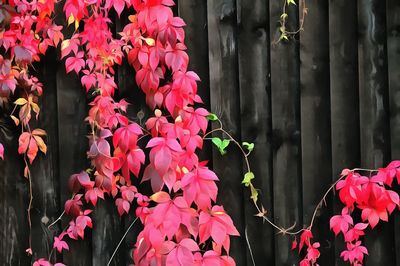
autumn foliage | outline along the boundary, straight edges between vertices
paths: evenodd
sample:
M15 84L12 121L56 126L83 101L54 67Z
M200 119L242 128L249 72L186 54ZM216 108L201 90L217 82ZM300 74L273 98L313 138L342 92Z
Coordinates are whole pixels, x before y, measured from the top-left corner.
M217 177L207 166L207 162L200 162L195 152L204 145L202 135L207 131L209 111L194 106L202 101L197 92L197 82L201 79L193 72L188 70L189 59L184 41L183 19L174 16L171 8L174 4L172 0L92 1L67 0L63 8L68 24L75 28L75 32L66 38L60 33L61 28L52 22L55 1L44 1L28 3L23 1L10 1L0 9L5 15L2 42L6 56L1 58L2 73L1 80L2 95L5 102L20 86L25 92L14 103L20 115L14 119L17 124L21 121L23 132L20 137L18 151L29 159L26 172L35 159L39 150L46 154L46 146L43 139L45 132L40 129L30 129L28 124L32 113L39 114L38 98L42 93L41 84L28 74L29 65L45 52L48 46L59 46L67 73L76 72L81 78L82 85L90 95L96 96L89 104L90 108L87 121L91 129L89 136L90 148L87 155L93 168L72 175L69 182L73 197L65 203L65 213L72 217L67 229L54 238L54 249L59 253L69 249L68 241L85 238L85 229L92 227L91 212L99 200L108 196L114 199L117 210L121 216L134 211L144 225L135 245L133 257L136 265L162 264L175 265L234 265L233 259L229 257L230 237L240 235L222 206L215 205L218 190L216 185ZM115 100L113 96L118 87L114 80L115 65L122 63L123 57L136 70L136 83L146 95L146 101L155 114L142 125L132 122L125 114L129 104L124 100ZM115 39L110 30L109 12L115 10L119 16L125 8L132 13L128 23ZM132 177L144 182L149 182L153 191L151 195L143 195L134 184ZM63 265L43 258L36 261L33 265ZM146 158L145 148L149 152Z
M215 115L200 107L203 102L197 92L198 75L188 69L189 59L185 44L184 21L172 12L173 0L66 0L63 7L66 24L74 30L71 36L61 34L62 27L53 22L56 0L25 1L10 0L0 4L0 105L10 111L10 116L21 131L18 151L25 160L25 177L31 182L30 168L40 152L46 155L45 130L33 127L32 118L37 119L40 113L39 98L45 91L37 77L30 74L31 66L51 47L56 47L65 63L66 73L75 72L80 78L82 86L93 100L89 102L89 111L86 120L90 128L88 158L92 167L70 176L71 199L65 202L64 211L70 218L69 226L54 238L53 250L59 253L69 250L69 241L84 239L86 230L93 227L91 215L100 199L112 198L120 216L134 212L144 226L138 237L132 254L135 265L236 265L229 255L231 236L240 236L232 220L222 206L216 204L218 194L217 175L207 167L207 162L200 161L196 152L203 147L209 120L215 120ZM400 161L394 161L385 168L369 171L370 177L361 175L362 171L344 170L335 187L344 206L342 213L331 217L330 226L336 237L342 236L347 248L340 255L352 265L362 265L368 251L361 241L368 228L374 229L380 221L387 221L389 216L399 205L399 194L390 189L395 179L400 183ZM126 115L129 102L113 97L119 85L115 82L115 66L122 64L125 59L135 71L133 78L145 95L147 104L154 114L141 125ZM299 231L299 244L295 238L292 247L305 255L299 265L317 265L319 242L313 240L312 225ZM110 31L111 21L109 16L112 11L119 17L123 11L129 13L129 22L117 36ZM255 175L249 171L242 182L251 189L252 198L256 206L258 193L251 182ZM32 264L36 266L65 265L40 257ZM135 184L148 182L153 193L145 194ZM212 138L222 153L230 141ZM361 213L361 222L353 222L354 213ZM0 143L0 157L4 160L4 147ZM244 143L250 153L253 148L254 144ZM31 242L26 252L32 256ZM30 223L31 202L28 208L28 219Z

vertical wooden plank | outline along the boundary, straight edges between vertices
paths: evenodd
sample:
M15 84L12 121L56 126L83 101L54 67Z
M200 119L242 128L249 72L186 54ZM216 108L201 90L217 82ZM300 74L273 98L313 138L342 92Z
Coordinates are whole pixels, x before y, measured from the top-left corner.
M92 260L93 265L107 265L108 262L113 252L116 247L122 236L123 227L121 225L121 220L119 214L118 214L113 201L107 197L105 201L100 201L94 213L94 221L92 239L92 251L93 255ZM119 252L112 261L110 265L116 266L119 265L125 265L125 261L123 252Z
M239 137L240 123L240 118L237 64L236 23L236 8L234 0L207 0L208 16L208 29L209 51L210 75L210 86L211 110L221 118L225 128L237 138ZM232 238L231 255L235 258L237 265L246 265L246 254L242 251L246 250L243 221L243 189L241 188L242 172L242 163L241 156L237 151L232 149L223 158L214 148L213 157L214 169L220 178L219 187L219 202L223 204L226 210L231 216L242 237Z
M272 126L273 168L273 188L274 218L274 222L286 228L292 226L295 221L298 226L302 226L301 181L301 160L300 117L300 63L298 42L292 39L287 42L283 41L271 46L271 80ZM291 251L291 242L293 239L287 236L277 236L275 239L275 250L276 248L275 261L275 265L293 265L298 264L299 255L295 252ZM280 35L280 17L282 13L282 9L283 1L270 1L270 23L271 39L274 41L278 40ZM287 24L287 28L294 29L298 28L298 6L291 5L288 9L289 15Z
M60 192L61 202L59 214L62 213L66 200L70 199L72 194L68 187L68 181L70 176L87 168L89 165L86 154L88 147L88 142L86 136L88 133L87 123L83 121L87 115L87 105L85 91L81 86L79 79L74 73L70 74L65 74L64 62L59 62L57 69L57 79L58 121L60 176ZM91 234L89 229L84 240L74 241L70 241L70 251L64 253L63 260L66 265L88 266L92 265L91 258ZM62 221L62 229L69 224L70 217L64 217ZM75 254L83 254L79 257Z
M198 93L202 98L206 106L209 106L210 99L209 82L208 46L207 15L207 3L203 0L178 0L179 6L179 10L178 12L179 16L183 18L186 24L185 31L187 51L190 59L189 68L196 72L201 79L198 89Z
M186 24L185 31L185 35L187 50L190 59L189 68L197 73L202 80L198 84L198 93L201 97L207 110L210 110L209 70L208 53L208 39L207 16L207 3L203 0L178 0L179 6L178 15L183 18ZM211 148L211 142L205 142L201 151L199 153L200 160L210 160L212 151ZM211 161L209 165L213 165Z
M387 48L389 83L390 116L391 142L391 159L396 160L400 159L400 2L396 0L388 0L386 9L387 11L386 17L387 25ZM400 216L398 212L394 212L395 238L395 243L396 265L400 265Z
M20 133L20 129L15 127L13 122L8 115L12 110L0 109L0 142L4 145L5 151L4 156L4 160L0 160L0 239L0 265L14 265L18 266L29 265L31 262L31 258L27 256L25 251L28 247L28 232L27 213L26 211L28 204L27 198L28 192L27 180L23 177L23 163L17 151L18 147L18 137Z
M325 191L329 188L332 181L330 115L329 46L329 31L328 23L329 19L328 8L328 1L311 0L307 2L307 7L313 12L309 12L306 18L304 26L305 30L301 32L300 39L300 54L301 64L300 68L301 80L301 132L302 154L303 221L306 225L310 222L314 209L322 197ZM331 213L330 201L328 199L328 206L318 213L314 226L315 240L321 242L321 257L318 264L325 265L330 265L334 260L334 251L332 247L332 235L328 229L330 213Z
M343 168L354 168L360 166L360 152L358 88L357 23L357 1L335 0L329 0L329 6L330 72L331 110L332 157L332 183L338 179ZM343 264L340 254L345 248L342 238L335 238L335 260L337 266ZM333 209L335 213L340 213L343 204L340 203L337 197L334 197Z
M262 190L261 200L268 211L272 210L272 170L271 149L270 143L267 137L271 131L271 112L269 72L269 38L268 21L269 15L268 2L261 0L237 0L238 12L237 16L238 20L238 41L239 63L240 104L241 118L241 134L244 141L255 143L255 149L250 158L252 169L256 177L255 185ZM245 194L245 225L247 229L248 237L256 265L272 265L274 262L274 231L272 227L263 223L262 219L255 219L253 215L257 212L247 192ZM247 265L253 265L248 249L247 251Z
M360 115L361 149L361 167L377 168L387 164L390 159L390 139L388 85L386 33L386 5L385 1L372 0L358 2L359 42L359 47L358 51L359 55ZM368 265L395 265L395 260L394 247L395 247L393 234L394 232L393 223L391 219L389 223L382 223L365 238L370 255L366 261Z
M68 181L70 176L88 168L89 164L86 153L88 149L88 140L85 136L89 133L87 124L84 120L87 116L88 109L85 90L81 85L79 77L74 73L66 74L65 65L65 59L57 63L57 71L56 75L57 87L58 134L59 138L60 196L60 204L59 215L63 212L65 202L71 198L72 194L68 186ZM91 230L85 231L85 239L77 241L69 241L70 251L63 254L63 261L65 265L92 266ZM63 31L65 38L70 38L73 31L73 27L68 27L65 18L61 5L56 5L56 23L63 26ZM61 224L62 228L66 227L70 221L70 217L64 216ZM82 254L80 257L75 254ZM58 54L57 58L60 58L60 54Z
M33 190L33 206L31 211L32 229L32 242L33 258L47 258L53 245L53 232L47 228L50 221L55 220L59 215L59 188L58 145L57 105L56 72L55 67L57 63L55 50L50 48L39 67L39 79L43 84L43 95L40 99L41 103L40 106L42 111L36 127L44 129L47 133L46 139L47 149L46 156L39 153L31 168L31 174Z

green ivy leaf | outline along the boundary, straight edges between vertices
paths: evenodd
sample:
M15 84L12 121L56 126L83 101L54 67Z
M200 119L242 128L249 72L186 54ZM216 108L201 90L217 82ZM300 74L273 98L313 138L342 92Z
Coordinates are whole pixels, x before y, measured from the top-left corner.
M251 184L251 180L255 178L254 174L252 172L248 172L244 175L244 179L242 180L242 184L243 184L247 187Z
M254 143L243 142L242 144L243 148L244 146L248 151L250 154L253 150L255 145L254 144Z
M222 140L221 139L217 137L213 137L212 140L212 141L214 144L219 150L222 156L226 154L226 150L225 150L228 146L230 144L230 140L226 139Z
M291 4L296 5L295 1L293 0L287 0L287 4L290 5Z
M217 121L218 119L217 115L213 113L209 113L207 116L207 119L210 121Z

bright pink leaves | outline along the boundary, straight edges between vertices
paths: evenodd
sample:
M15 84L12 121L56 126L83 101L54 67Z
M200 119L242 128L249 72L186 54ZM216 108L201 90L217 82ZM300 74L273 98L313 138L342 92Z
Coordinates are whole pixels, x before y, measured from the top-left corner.
M346 234L349 228L349 225L353 225L353 221L352 217L348 214L348 210L345 206L345 208L343 208L342 213L341 215L337 215L333 216L330 220L330 228L334 231L335 235L338 235L340 231L341 232L344 234Z
M204 243L207 239L211 237L214 242L219 246L223 246L227 252L228 250L229 252L230 242L229 236L239 236L239 232L235 228L231 219L226 213L222 206L214 205L210 211L206 212L200 212L199 223L199 231L200 243Z
M54 237L54 239L53 248L54 248L60 253L62 253L62 250L69 250L69 248L68 244L64 241L63 240L64 235L65 237L65 233L61 233L59 237Z
M166 262L165 260L166 265L174 265L179 266L194 265L194 257L193 252L201 250L200 249L195 241L191 239L183 239L177 244L171 241L166 241L163 245L159 254L166 255Z
M143 180L157 179L161 179L161 182L166 184L170 191L174 185L176 181L176 169L179 161L179 156L183 151L180 145L176 139L168 138L157 137L151 139L148 143L146 147L148 148L152 148L150 152L150 163L147 167L144 176ZM161 188L162 185L158 187Z
M137 194L137 188L134 186L123 186L120 188L121 198L116 199L115 203L117 207L118 211L121 217L124 213L129 213L130 207L135 197L136 192Z
M113 197L120 216L130 212L135 200L138 206L135 212L145 226L138 238L134 255L135 265L161 264L182 265L212 265L216 262L222 265L234 265L233 259L222 254L222 247L229 253L230 237L239 234L223 207L212 205L216 200L218 190L215 182L219 178L201 162L194 152L204 144L199 132L205 133L208 125L207 116L209 112L203 108L194 108L194 103L202 103L197 93L197 82L201 79L193 72L187 70L189 60L184 43L183 19L174 16L170 6L174 4L172 0L157 0L135 1L113 0L101 2L95 0L83 1L67 0L64 8L69 24L83 22L83 31L75 32L72 37L62 42L62 57L66 57L67 72L74 71L82 75L81 82L89 93L98 94L92 103L87 120L91 126L89 158L93 168L71 177L70 186L77 195L65 204L66 212L74 218L66 232L71 239L84 238L84 229L91 226L91 221L83 207L83 199L94 205L107 194ZM115 102L112 97L117 86L114 80L114 66L122 62L122 51L126 52L128 61L136 70L136 82L145 93L150 108L165 108L172 114L163 116L159 109L154 112L155 116L148 119L145 124L150 133L129 120L125 113L127 106L126 101ZM109 27L108 11L113 7L119 16L125 6L132 6L136 9L137 14L129 17L130 22L120 34L121 40L114 39ZM148 164L144 170L141 182L149 180L155 193L150 198L138 192L131 182L131 173L140 179L146 157L140 146L142 138L150 150ZM196 240L201 230L200 241L213 241L212 250L202 254ZM58 238L56 247L62 247L62 237ZM165 184L170 193L163 191Z
M365 235L365 234L364 230L367 228L368 224L362 223L358 223L355 225L345 233L345 241L347 242L351 242L360 238L358 237Z
M71 72L73 69L78 75L80 71L85 65L85 62L83 58L83 52L78 52L75 57L71 57L67 58L66 63L66 69L67 73Z
M2 143L0 143L0 157L3 161L4 159L4 147Z
M137 124L133 123L126 126L121 127L116 130L113 135L113 143L114 147L118 147L124 152L128 151L128 149L132 149L136 147L137 140L139 136L143 134L142 130L141 129Z
M181 229L181 225L185 226L185 231L190 233L194 237L196 237L198 233L198 227L197 214L195 210L189 207L188 203L181 197L177 197L173 200L169 199L169 195L165 192L159 192L154 195L151 198L158 203L157 206L152 209L152 212L147 218L146 224L150 223L169 239L171 239Z
M363 259L364 259L364 255L368 255L368 251L367 248L361 245L361 241L356 241L355 244L349 243L347 243L347 250L346 250L341 253L341 257L343 257L344 261L348 261L353 265L357 266L358 265L362 265Z
M216 200L218 190L215 183L218 179L214 172L203 166L198 166L197 168L183 176L181 184L183 191L184 197L189 204L195 202L197 206L201 209L205 210L211 207L211 200L215 202Z
M361 245L360 237L365 235L365 231L369 225L373 230L380 221L388 221L389 216L395 209L399 207L400 202L398 193L386 188L391 186L394 179L400 177L399 171L400 161L393 161L385 168L379 168L377 175L372 175L373 170L363 170L370 172L370 177L363 176L351 170L345 169L342 173L342 179L337 183L336 188L339 192L340 200L347 206L342 209L342 214L333 216L330 221L330 226L336 236L341 233L347 245L347 250L343 251L341 255L345 261L349 261L352 265L362 265L363 261L364 255L369 255L367 249ZM361 218L365 223L358 223L354 225L351 214L356 208L361 210Z

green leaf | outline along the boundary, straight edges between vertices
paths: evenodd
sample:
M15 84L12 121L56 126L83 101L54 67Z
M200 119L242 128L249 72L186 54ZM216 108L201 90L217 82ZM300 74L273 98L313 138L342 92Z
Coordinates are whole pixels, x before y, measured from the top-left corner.
M243 148L244 146L248 151L250 154L253 150L255 145L254 144L254 143L243 142L242 144Z
M215 145L216 146L219 148L222 142L222 140L221 139L217 137L213 137L212 140L212 141Z
M251 199L255 202L253 203L257 203L258 199L258 192L253 185L250 186L251 192Z
M251 184L251 180L255 178L254 174L252 172L248 172L244 175L244 179L242 180L242 184L243 184L247 187Z
M218 119L217 115L213 113L209 113L207 116L207 119L210 121L217 121Z
M225 150L228 146L230 144L230 140L228 139L221 140L221 139L217 137L213 137L212 140L212 141L214 144L219 150L222 156L226 154L226 150Z
M290 5L291 4L296 5L295 1L293 0L287 0L287 4Z

